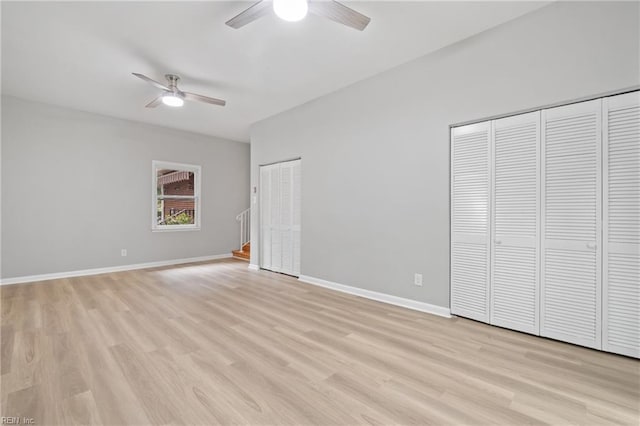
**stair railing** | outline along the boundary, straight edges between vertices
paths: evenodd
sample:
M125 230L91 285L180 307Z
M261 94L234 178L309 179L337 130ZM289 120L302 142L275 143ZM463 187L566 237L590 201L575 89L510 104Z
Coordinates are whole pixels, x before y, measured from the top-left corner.
M250 236L251 208L248 208L236 216L236 220L240 223L240 250L242 250L245 244L250 243Z

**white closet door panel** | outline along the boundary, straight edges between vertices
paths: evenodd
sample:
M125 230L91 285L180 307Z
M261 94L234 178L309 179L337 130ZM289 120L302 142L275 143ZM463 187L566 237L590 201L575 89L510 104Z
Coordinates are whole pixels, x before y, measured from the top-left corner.
M260 265L262 268L269 269L271 268L271 185L270 181L271 173L269 167L263 167L260 168Z
M300 276L301 270L301 233L298 229L298 231L292 231L292 242L293 262L291 275L296 276L296 277Z
M491 324L534 334L538 334L538 310L537 265L537 248L499 245L494 249L491 292Z
M489 135L490 123L486 122L452 129L452 169L453 173L452 180L453 201L452 216L452 230L454 234L468 234L487 235L489 228L489 181L490 177L489 170Z
M493 161L492 232L493 236L491 278L491 323L497 325L534 334L539 334L539 281L538 277L539 229L539 189L540 111L493 121Z
M300 168L301 160L297 160L260 167L260 175L261 201L260 205L261 257L261 267L276 272L280 272L296 276L300 274L300 205L301 199Z
M543 111L542 152L542 173L543 177L542 194L541 302L540 335L601 349L601 136L601 99Z
M603 327L603 348L608 351L640 358L640 291L639 286L640 278L640 251L631 254L609 253L607 260L607 266L605 270L606 279Z
M290 230L286 230L281 232L281 236L282 256L280 272L287 274L292 275L293 264L292 253L293 247L292 234Z
M301 264L301 194L301 159L294 162L292 169L292 198L293 202L292 209L292 254L293 258L292 275L296 276L300 276Z
M281 209L281 191L280 164L277 164L270 167L271 199L270 221L271 243L271 270L279 273L282 269L282 235L280 223Z
M599 310L597 257L595 252L546 249L544 261L545 265L542 321L543 325L542 335L590 347L596 347L599 340Z
M293 249L292 230L293 190L292 167L291 162L281 163L280 174L280 186L281 194L280 203L281 207L279 221L281 236L282 257L281 272L288 274L292 274L293 268Z
M626 94L604 99L603 103L604 117L604 201L604 228L605 244L603 256L604 269L603 274L603 349L610 351L640 358L640 105L640 92Z
M489 322L489 236L490 146L490 123L486 122L452 129L452 179L451 190L452 208L451 227L452 233L451 256L451 309L452 313L485 322Z
M472 244L460 242L452 242L451 253L451 313L481 321L488 322L489 297L488 292L488 269L487 246L483 244Z

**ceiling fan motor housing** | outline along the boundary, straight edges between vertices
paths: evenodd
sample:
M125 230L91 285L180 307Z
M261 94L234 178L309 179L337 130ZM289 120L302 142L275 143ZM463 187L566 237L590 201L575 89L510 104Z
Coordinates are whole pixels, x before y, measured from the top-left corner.
M148 108L155 108L161 103L171 106L177 107L182 106L185 100L197 101L220 106L225 106L227 101L193 93L183 92L177 88L177 84L180 79L179 75L171 74L165 74L165 77L168 83L167 85L162 84L142 74L136 73L132 73L132 74L157 88L162 90L161 95L145 106Z
M179 82L180 77L174 74L166 74L165 77L166 78L168 82L168 86L174 93L178 91L177 86L178 80Z

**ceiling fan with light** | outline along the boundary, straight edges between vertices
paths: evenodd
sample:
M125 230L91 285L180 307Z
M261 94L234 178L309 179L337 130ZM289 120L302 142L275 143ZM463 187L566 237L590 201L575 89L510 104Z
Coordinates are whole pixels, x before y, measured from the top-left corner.
M148 108L155 108L161 103L174 107L179 107L183 106L185 100L198 101L215 105L224 106L226 105L226 101L192 93L182 91L178 89L177 84L180 78L179 76L172 74L166 74L165 77L169 83L166 86L144 75L137 73L131 73L135 76L143 80L157 88L162 90L162 93L155 99L145 106Z
M350 27L360 31L364 30L370 22L370 18L334 0L261 0L256 3L238 15L226 22L226 25L236 29L240 28L272 12L285 21L294 22L302 20L308 13L327 18L336 22Z

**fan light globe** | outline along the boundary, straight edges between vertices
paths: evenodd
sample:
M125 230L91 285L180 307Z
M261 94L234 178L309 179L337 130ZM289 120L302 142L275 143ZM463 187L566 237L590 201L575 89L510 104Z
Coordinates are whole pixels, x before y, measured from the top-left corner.
M273 0L273 8L276 15L283 20L290 22L294 22L302 20L307 15L308 9L308 5L307 0Z
M172 94L167 94L162 97L162 102L166 105L174 107L179 107L183 106L184 102L184 100L180 97L176 95Z

